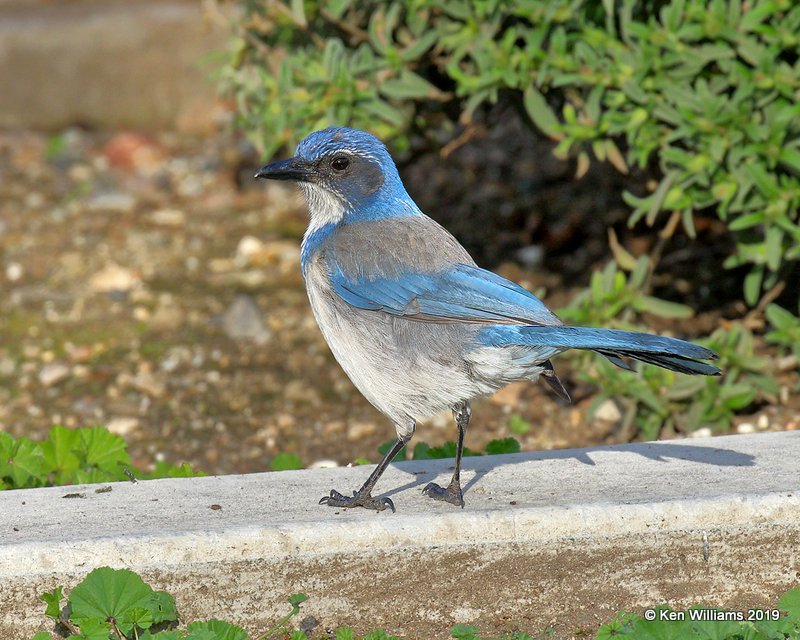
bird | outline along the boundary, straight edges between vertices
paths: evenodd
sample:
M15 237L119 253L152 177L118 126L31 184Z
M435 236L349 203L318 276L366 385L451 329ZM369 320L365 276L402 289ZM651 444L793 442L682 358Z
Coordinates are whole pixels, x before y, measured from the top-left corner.
M719 358L713 351L688 341L637 332L565 325L541 300L515 282L479 267L460 243L441 225L423 213L406 190L388 148L369 132L343 127L330 127L311 133L299 143L292 157L268 163L256 171L255 178L296 182L305 196L310 219L301 244L301 269L313 315L336 360L362 395L394 425L397 438L361 487L348 496L333 489L318 502L333 507L396 511L391 498L372 495L376 484L391 461L412 438L419 420L450 410L458 430L454 472L447 487L431 482L422 489L427 497L464 508L460 476L464 440L471 417L471 400L494 393L511 382L542 379L562 398L570 398L550 362L555 355L572 348L597 352L619 367L630 368L625 357L686 374L720 375L720 368L701 361Z

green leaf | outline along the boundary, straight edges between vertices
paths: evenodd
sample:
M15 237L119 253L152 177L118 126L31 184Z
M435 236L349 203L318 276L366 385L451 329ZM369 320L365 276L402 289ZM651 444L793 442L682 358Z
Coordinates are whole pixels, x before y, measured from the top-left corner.
M213 620L194 622L188 625L187 630L189 634L186 639L191 638L195 635L199 638L205 637L201 633L211 634L206 636L214 640L248 640L248 636L245 630L237 626L221 620L211 619Z
M178 630L163 630L152 635L148 630L139 636L139 640L181 640L186 637Z
M776 329L783 331L788 331L800 327L800 318L778 305L773 303L767 306L765 312L767 318L772 326Z
M474 626L462 624L457 624L451 630L451 637L452 637L458 640L480 640L479 635L479 630Z
M354 631L350 628L341 628L336 630L335 640L355 640Z
M728 225L728 229L732 231L737 231L753 227L764 222L765 218L762 212L748 214L739 216L731 221Z
M755 306L759 299L764 273L763 267L753 268L745 277L744 282L745 301L750 307Z
M513 414L509 417L508 424L509 430L516 435L525 435L530 432L532 425L518 414Z
M647 224L652 226L655 221L657 215L661 210L664 203L672 188L673 183L677 180L678 174L674 171L669 171L661 181L653 194L646 217Z
M523 101L526 111L533 122L541 131L550 137L558 140L562 138L561 125L555 114L540 91L532 84L525 91L523 97Z
M418 442L413 449L412 460L422 460L435 459L430 453L431 447L428 443L422 442Z
M391 98L401 100L425 98L433 98L439 95L440 92L430 83L415 73L406 69L402 69L398 78L387 80L380 84L379 92Z
M722 386L720 390L719 398L723 405L733 410L741 409L750 405L756 397L756 392L748 383L738 383Z
M61 604L63 593L63 588L60 586L56 586L52 591L43 593L40 595L40 599L46 603L45 615L56 620L59 618L62 609Z
M430 447L428 453L431 459L436 459L455 458L457 447L456 443L452 441L449 441L438 447ZM481 455L476 452L471 450L467 447L464 447L462 454L465 457Z
M491 441L486 445L485 452L488 455L492 455L514 453L519 453L521 449L520 444L516 439L512 437L501 439L495 439Z
M303 469L304 467L301 459L297 454L282 452L275 455L271 462L271 467L272 471L281 471Z
M766 253L767 267L772 271L777 271L781 263L783 255L783 230L779 227L775 226L771 226L767 229L766 240Z
M82 640L108 640L112 635L112 626L108 621L95 618L89 618L81 621L79 624L82 636Z
M103 427L95 427L80 430L82 448L85 453L85 459L87 464L111 473L121 474L121 468L126 465L130 465L130 458L127 452L127 445L121 437L111 433Z
M47 440L40 445L47 467L59 475L62 482L64 477L78 469L80 462L75 452L78 448L81 436L79 431L61 426L54 426L50 431Z
M793 588L786 592L779 600L777 605L780 610L785 611L788 615L788 620L793 624L800 625L800 588Z
M779 156L779 161L789 168L800 174L800 150L787 147L781 149Z
M676 318L687 319L693 317L694 313L691 307L650 296L642 295L636 299L634 306L636 310L641 312L645 311L664 318Z
M127 634L131 629L133 624L120 622L134 609L149 609L153 590L135 573L128 570L116 570L109 567L101 567L90 572L83 581L73 589L69 596L71 611L70 618L82 628L84 621L104 621L112 617L119 621L120 630Z
M160 624L164 622L172 622L178 619L176 606L174 598L168 593L164 591L157 591L152 594L150 602L150 609L153 614L154 624Z
M373 115L387 122L398 129L406 125L406 118L400 110L379 99L365 101L362 106L367 115Z
M122 614L118 620L120 628L132 628L137 627L141 629L149 629L154 623L153 613L149 608L141 607L131 607Z
M415 42L407 46L401 53L401 58L404 62L408 63L416 60L431 48L435 44L439 37L439 34L435 31L431 31L421 36L416 42Z
M167 462L160 460L156 462L155 467L151 472L138 473L139 476L147 479L166 478L178 478L201 477L205 475L202 471L197 471L192 468L190 464L186 463L177 466Z
M779 197L779 189L776 183L775 176L769 173L763 165L756 162L751 162L744 165L743 170L750 178L759 190L767 197L771 199Z
M47 632L39 632L32 636L31 640L53 640L51 634Z
M307 27L307 22L304 8L304 4L303 0L290 0L291 13L293 18L298 25L303 28Z
M609 229L608 235L609 237L609 245L615 260L619 267L627 271L631 271L635 269L637 265L637 261L635 257L626 250L620 243L617 237L616 233L613 229Z
M44 462L41 450L39 446L27 438L16 439L6 433L0 432L0 478L10 478L13 488L20 488L29 486L29 480L34 479L34 487L43 484L41 477L44 470Z
M292 607L292 614L296 615L300 612L300 607L299 605L309 600L309 597L304 593L295 593L290 596L288 600L289 603Z

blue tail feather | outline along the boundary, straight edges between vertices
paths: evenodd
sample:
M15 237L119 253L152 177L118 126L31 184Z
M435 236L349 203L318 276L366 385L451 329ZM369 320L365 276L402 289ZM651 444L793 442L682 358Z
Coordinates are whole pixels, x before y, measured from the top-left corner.
M718 358L717 354L707 348L683 340L630 331L566 326L534 326L494 325L481 331L482 344L494 346L527 345L534 347L553 347L567 349L571 348L596 351L618 366L626 365L620 357L626 357L687 374L720 375L719 368L697 360L714 360Z

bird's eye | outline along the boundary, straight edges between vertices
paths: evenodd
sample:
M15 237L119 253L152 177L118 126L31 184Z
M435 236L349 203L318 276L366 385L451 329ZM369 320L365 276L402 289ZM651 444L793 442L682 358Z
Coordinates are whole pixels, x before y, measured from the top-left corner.
M331 167L336 171L340 172L345 170L349 166L350 162L349 158L345 156L337 156L332 159L331 163Z

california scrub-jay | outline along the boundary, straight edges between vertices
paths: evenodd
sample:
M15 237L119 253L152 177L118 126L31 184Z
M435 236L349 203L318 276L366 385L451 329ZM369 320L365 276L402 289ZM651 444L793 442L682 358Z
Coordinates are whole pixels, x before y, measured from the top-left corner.
M569 398L549 362L554 355L572 348L596 351L620 367L628 368L624 356L687 374L719 375L719 369L696 359L717 359L713 351L682 340L626 331L565 326L540 300L519 285L478 267L467 252L449 232L422 212L407 193L387 148L370 133L347 128L332 127L308 135L299 145L293 158L270 163L258 170L256 178L298 181L307 201L311 219L301 245L301 267L314 316L337 361L363 395L394 424L398 438L362 486L351 498L334 490L319 503L337 507L363 507L380 511L394 506L390 498L372 496L373 487L390 462L414 434L416 421L450 408L459 430L454 474L446 489L432 482L422 490L427 496L464 507L459 475L464 438L471 414L470 400L492 393L514 381L544 379L559 395Z

